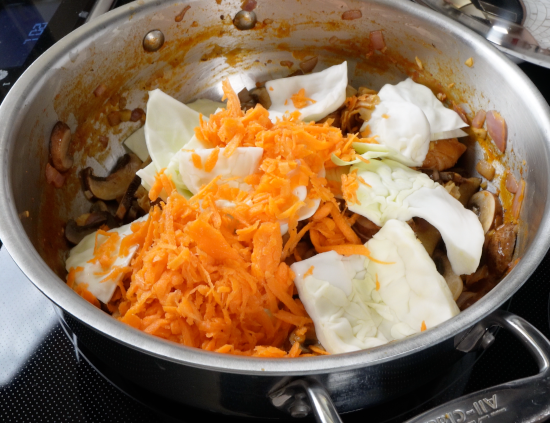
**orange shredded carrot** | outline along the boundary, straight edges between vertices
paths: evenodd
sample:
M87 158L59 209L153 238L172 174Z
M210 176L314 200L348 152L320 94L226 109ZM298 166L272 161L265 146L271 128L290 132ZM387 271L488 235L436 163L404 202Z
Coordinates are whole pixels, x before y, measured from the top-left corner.
M288 354L289 357L298 357L300 354L301 353L300 344L299 342L294 342Z
M320 355L331 355L327 351L322 348L318 346L313 345L309 345L308 348L315 353L319 354Z
M376 274L376 281L375 279L376 285L376 291L379 291L380 289L380 283L378 278L378 274Z
M219 147L216 147L209 156L206 160L204 164L204 170L207 172L211 172L215 166L217 162L220 150Z
M85 269L84 268L80 266L76 267L77 268L71 267L70 269L67 278L67 284L70 288L74 288L75 281L76 277L76 273L81 271Z
M185 345L224 353L265 357L291 357L327 354L322 348L311 348L312 354L303 354L299 344L295 342L287 353L284 349L293 330L303 335L313 323L300 300L295 297L294 275L285 259L299 259L307 250L298 250L298 245L307 233L317 252L334 251L344 255L360 254L374 260L351 227L357 217L348 217L341 211L327 180L322 176L324 169L333 166L332 155L350 160L356 157L351 144L359 139L353 134L343 136L341 130L326 123L320 124L302 122L298 111L287 114L275 123L271 122L268 111L260 105L243 112L237 95L226 80L221 83L228 106L205 121L201 115L195 133L200 142L214 149L204 162L194 151L192 157L194 166L209 172L215 168L221 148L225 157L230 157L238 147L261 147L264 151L258 171L243 180L251 188L245 191L228 182L236 180L229 175L218 175L189 200L178 193L172 179L161 170L157 175L148 196L152 201L161 196L164 202L151 208L147 221L131 224L132 233L121 240L109 232L99 230L93 260L102 263L105 279L118 280L118 289L107 307L118 312L117 318L128 325L156 336ZM127 255L132 247L137 249L129 267L112 268L119 244L119 255ZM297 215L305 208L320 202L321 206L309 220L299 224ZM359 182L355 171L342 186L348 197ZM292 99L297 105L312 103L301 89ZM282 219L288 226L288 239L284 244L280 228ZM218 200L232 201L231 209L217 207ZM99 302L86 293L85 287L76 288L91 301ZM76 269L68 276L68 283L74 285Z
M356 156L356 158L363 162L367 164L371 163L370 162L369 160L365 158L360 155Z
M358 169L354 169L348 174L342 174L341 177L342 185L341 187L344 199L351 204L356 204L360 205L361 204L357 197L357 191L359 187L359 184L357 179L357 175Z
M194 167L198 169L203 169L201 157L196 153L192 153L192 159Z
M303 278L306 278L308 276L313 275L314 266L310 266L310 268L304 273Z
M302 88L299 91L291 96L291 102L292 100L294 106L298 109L304 108L304 107L308 106L308 102L312 103L310 104L315 104L316 102L315 100L306 97L305 90L306 89Z
M348 241L353 244L362 244L361 240L351 227L346 221L334 204L331 203L331 215L338 228L343 234Z
M88 288L88 284L84 283L79 283L74 289L78 295L79 294L82 297L87 301L98 308L101 308L100 303L98 299L86 288Z
M423 322L422 320L421 329L420 329L422 333L424 331L427 330L426 324L424 320Z
M327 202L322 205L315 213L312 218L313 221L319 221L323 219L328 216L331 212L332 210L333 204Z

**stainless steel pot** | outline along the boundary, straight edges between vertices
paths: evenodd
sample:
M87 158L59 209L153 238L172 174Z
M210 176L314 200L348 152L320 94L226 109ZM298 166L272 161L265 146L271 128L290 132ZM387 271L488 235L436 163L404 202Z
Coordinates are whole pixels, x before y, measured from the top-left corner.
M254 11L258 20L254 30L238 30L233 24L233 17L240 8L240 0L165 2L153 0L134 3L110 12L67 36L37 60L15 84L0 109L0 237L16 262L33 283L63 311L65 322L89 350L134 383L170 400L223 413L264 417L299 416L314 410L319 419L337 419L336 412L350 411L392 399L434 378L464 354L491 343L490 325L509 327L533 347L542 368L537 392L548 395L548 367L550 346L543 336L518 317L499 314L487 318L527 280L550 246L549 190L550 162L550 112L545 100L522 72L482 38L446 18L412 3L396 0L286 0L261 2ZM90 208L80 189L78 170L89 165L104 173L124 151L120 141L136 126L108 127L106 116L109 95L124 94L131 108L145 105L147 90L159 87L185 102L201 97L220 98L222 79L229 77L235 90L290 73L301 60L314 55L319 57L318 69L348 59L351 84L380 88L384 82L396 82L415 72L420 80L472 108L496 109L506 118L509 129L509 146L504 160L518 175L521 167L527 186L522 216L523 224L517 250L521 261L494 290L473 306L439 327L401 341L362 352L316 358L267 360L223 355L184 347L147 335L119 322L84 301L64 283L63 259L67 249L62 232L65 220ZM58 119L67 122L73 131L74 166L63 189L58 190L47 184L44 176L51 128ZM369 31L383 29L388 51L367 56ZM158 51L144 51L143 37L154 29L162 31L166 42ZM473 174L475 161L484 153L473 144L466 155ZM474 410L492 412L493 390ZM361 19L342 20L346 10L361 10ZM108 89L106 97L94 97L93 90L101 83ZM104 151L97 140L100 135L110 135L110 144ZM508 402L502 416L512 416L517 407ZM472 69L463 64L470 56L475 60ZM422 59L423 71L416 65L415 57ZM179 23L175 18L190 6ZM549 411L547 402L535 409ZM501 410L503 395L498 392L498 405Z

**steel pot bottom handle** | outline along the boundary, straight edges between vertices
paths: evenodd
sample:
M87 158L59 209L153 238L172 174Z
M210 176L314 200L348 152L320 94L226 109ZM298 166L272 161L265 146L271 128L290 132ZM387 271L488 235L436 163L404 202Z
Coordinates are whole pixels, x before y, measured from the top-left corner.
M405 423L480 423L489 418L498 417L498 423L540 422L550 417L550 343L541 332L521 317L499 310L492 314L481 322L484 327L499 326L511 332L526 346L537 363L539 368L539 373L534 376L506 383L467 395L439 406L410 420ZM315 381L306 379L292 381L291 385L301 388L306 392L317 421L321 423L342 422L325 388ZM300 417L299 409L290 408L289 412L295 417ZM307 414L306 405L302 405L303 411Z

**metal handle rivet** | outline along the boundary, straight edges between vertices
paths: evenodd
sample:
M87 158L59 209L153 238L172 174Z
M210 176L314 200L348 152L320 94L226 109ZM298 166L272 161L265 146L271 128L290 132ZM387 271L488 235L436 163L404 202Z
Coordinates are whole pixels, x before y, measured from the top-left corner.
M257 18L255 12L249 11L241 10L234 16L233 23L237 29L242 30L248 30L254 28L256 24Z
M154 52L158 50L163 46L165 39L164 34L160 30L156 29L152 30L146 34L143 40L143 47L146 51L150 52Z

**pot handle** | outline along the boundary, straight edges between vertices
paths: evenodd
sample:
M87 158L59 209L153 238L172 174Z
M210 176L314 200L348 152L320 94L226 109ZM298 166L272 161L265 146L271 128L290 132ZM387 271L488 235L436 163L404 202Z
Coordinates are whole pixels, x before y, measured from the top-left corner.
M480 423L489 418L498 416L498 423L540 422L544 420L550 416L550 343L539 330L522 318L505 311L498 310L480 322L486 329L495 326L499 326L513 333L531 353L539 368L539 373L534 376L506 383L467 395L441 405L410 420L405 423ZM323 423L342 422L336 410L325 389L313 381L304 380L302 385L308 396L317 421Z

